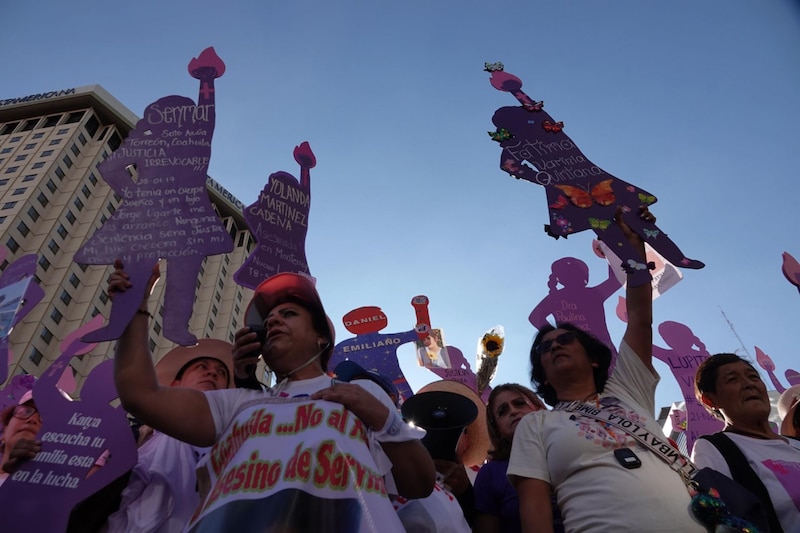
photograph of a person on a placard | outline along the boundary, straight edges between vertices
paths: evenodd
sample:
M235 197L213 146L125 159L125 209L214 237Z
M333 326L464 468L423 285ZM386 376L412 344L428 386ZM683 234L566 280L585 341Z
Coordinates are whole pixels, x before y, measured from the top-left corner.
M442 329L432 329L429 334L425 339L416 341L418 361L419 365L430 368L451 368L450 361L444 341Z

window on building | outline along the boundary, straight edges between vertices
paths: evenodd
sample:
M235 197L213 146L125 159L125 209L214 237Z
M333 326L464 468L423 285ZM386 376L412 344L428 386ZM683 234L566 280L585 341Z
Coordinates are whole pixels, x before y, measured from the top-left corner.
M65 177L65 173L64 170L59 167L56 167L55 172L56 176L61 180Z
M51 320L56 324L59 324L63 318L62 314L58 309L54 308L51 313L50 316Z
M9 237L9 238L6 243L7 248L13 253L14 253L19 249L19 245L13 237Z
M98 180L94 173L93 172L89 174L88 179L92 185L97 185L98 181Z
M24 194L27 189L28 188L24 187L22 188L18 188L13 191L12 195L19 195Z
M83 117L84 113L84 111L80 111L76 112L70 113L64 123L66 124L70 124L79 122Z
M117 149L122 143L122 139L119 135L119 134L115 132L108 140L108 144L112 151Z
M28 182L33 180L37 177L36 174L31 174L24 176L24 177L22 181L24 182Z
M53 337L52 333L47 327L43 327L41 332L40 337L44 342L48 344L52 341Z
M68 305L71 303L72 297L67 290L62 290L62 292L60 296L60 300L66 305Z
M46 181L46 186L51 193L53 193L57 190L57 186L52 179L48 179L47 183Z
M36 143L29 143L28 145L27 143L23 149L26 150L34 149L37 145Z
M60 249L59 245L57 244L55 240L51 239L48 244L48 247L53 254L57 254Z
M71 210L67 210L67 212L65 216L66 220L71 224L74 224L76 220L75 216Z
M40 155L40 157L47 157L52 155L54 151L52 150L44 150Z
M78 146L74 143L73 143L70 149L72 149L71 150L75 156L78 156L80 154L80 150Z
M79 134L78 138L81 144L84 145L87 143L87 139L85 135L83 133L79 133Z
M84 206L84 203L78 198L77 197L73 203L79 212L83 210Z
M84 196L84 197L88 199L91 194L91 192L88 186L84 184L81 189L81 191Z
M32 139L39 139L43 137L44 135L43 131L38 133L35 133L32 137Z
M99 298L102 303L105 304L109 301L109 297L107 292L104 290L103 290L100 295Z
M62 140L63 139L54 139L50 141L48 145L50 146L54 146L60 144Z
M100 126L99 120L97 118L93 113L92 115L86 123L85 128L90 137L94 138L95 135Z
M209 319L208 324L208 326L209 330L213 331L215 326L213 320Z
M15 162L19 161L23 161L27 158L27 154L19 154L21 155L17 155L14 160Z
M80 283L80 280L78 276L74 273L72 273L69 278L69 282L73 287L77 288Z
M45 163L46 162L36 162L32 167L32 169L38 169L44 167Z
M157 335L161 333L162 329L160 323L156 322L153 325L153 329L154 331Z
M36 208L32 206L28 209L27 213L29 217L33 222L37 221L39 217L39 212L35 209Z
M61 117L61 115L54 115L46 118L42 126L43 127L53 127L57 125Z
M216 292L215 294L215 298L218 303L221 301L221 296L219 292Z
M15 172L19 169L19 166L14 166L6 169L5 173L7 174Z
M11 202L7 202L3 204L3 209L13 209L17 204L16 200Z
M51 265L49 260L43 255L42 254L39 258L38 262L39 266L41 266L44 271L47 271Z
M102 214L99 220L100 224L101 225L105 224L105 223L108 219L108 217L104 214Z
M4 154L9 153L14 149L11 147L7 147L1 150L3 151L0 151L0 154Z
M63 135L68 133L69 132L69 128L62 128L57 131L57 135Z
M8 123L4 125L0 131L0 135L6 135L12 133L19 124L19 122L14 122L12 123ZM18 141L22 137L11 138L10 142Z
M29 356L29 360L35 364L35 365L39 365L43 358L43 355L37 348L33 347L30 352Z
M38 122L39 119L33 119L25 122L20 130L21 131L23 132L33 130Z
M78 264L78 266L81 270L82 272L86 272L87 268L88 270L88 265L84 264Z
M156 346L156 345L155 341L151 338L149 340L149 344L150 352L153 352Z
M71 168L73 164L72 159L67 155L66 154L62 160L67 168Z
M57 228L57 232L59 236L63 239L67 238L68 233L64 225L63 224L59 224Z
M17 227L17 229L22 236L25 237L29 234L30 230L28 226L23 222L25 221L20 221L20 222Z
M46 207L49 203L49 201L46 195L42 192L40 192L40 193L37 197L37 199L42 207Z
M8 184L9 183L9 179L5 178L4 179L0 179L0 186L4 186Z

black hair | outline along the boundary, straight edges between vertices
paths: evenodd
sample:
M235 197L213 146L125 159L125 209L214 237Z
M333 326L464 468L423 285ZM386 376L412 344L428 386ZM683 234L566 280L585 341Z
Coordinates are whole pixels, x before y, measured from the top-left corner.
M702 400L703 393L716 393L717 389L716 385L719 372L719 368L725 365L740 362L744 362L753 369L757 371L751 362L733 353L721 353L710 356L701 362L697 369L694 382L695 396L698 402L705 407L707 411L717 418L724 421L724 418L718 409L707 406Z
M508 391L519 393L535 404L539 400L531 389L515 383L506 383L493 388L488 399L486 412L488 433L493 447L487 452L492 460L501 460L508 459L510 455L512 443L501 436L493 413L495 400L500 393Z
M198 361L203 360L212 360L220 363L225 370L226 376L226 386L230 385L230 380L231 378L229 370L227 366L224 362L217 358L212 356L200 356L190 360L181 367L175 375L174 380L180 381L186 370L192 365Z
M327 366L333 352L332 339L331 337L332 333L330 329L333 326L329 324L327 317L322 309L313 307L306 301L300 298L290 295L286 296L288 297L275 304L276 306L285 303L293 303L307 310L310 314L313 328L317 333L325 338L325 345L319 349L323 352L320 359L323 372L327 372Z
M531 375L531 382L535 387L535 391L548 405L553 406L559 402L555 389L548 381L541 363L541 354L536 350L547 334L557 329L569 331L574 333L577 341L581 344L589 357L590 361L598 365L592 368L596 392L602 392L608 379L608 372L611 364L612 356L611 349L604 343L572 323L562 323L556 328L549 324L542 327L535 338L530 351Z

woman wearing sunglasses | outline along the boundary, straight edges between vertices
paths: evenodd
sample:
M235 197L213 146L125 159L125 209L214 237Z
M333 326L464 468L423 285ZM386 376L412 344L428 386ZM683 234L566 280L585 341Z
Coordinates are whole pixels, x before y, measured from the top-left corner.
M551 489L555 494L566 531L594 531L703 532L705 528L691 516L689 494L680 476L663 461L622 430L587 415L560 410L570 402L582 402L602 413L609 413L626 418L662 441L667 442L655 418L655 390L659 377L652 365L652 308L651 283L631 287L633 278L629 273L626 300L628 320L615 369L609 376L611 349L593 336L569 324L541 328L531 348L531 378L536 391L553 410L533 412L518 423L507 472L518 493L523 532L552 532ZM622 236L645 256L643 242L622 219L619 210L614 218ZM646 208L639 215L647 221L655 220Z
M0 415L0 421L3 427L2 440L0 440L0 450L2 457L0 464L0 486L4 483L17 463L23 460L33 458L40 449L40 444L34 440L41 427L42 420L33 400L32 392L29 391L22 395L18 403L5 409Z

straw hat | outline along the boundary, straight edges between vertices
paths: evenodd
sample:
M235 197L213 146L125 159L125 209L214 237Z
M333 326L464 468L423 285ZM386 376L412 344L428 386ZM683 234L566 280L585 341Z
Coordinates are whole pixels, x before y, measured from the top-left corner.
M200 339L197 345L188 347L184 346L179 346L166 353L155 365L159 384L166 387L170 386L180 371L187 365L196 359L209 358L222 362L228 370L228 388L234 387L233 380L233 360L232 355L233 345L225 341L214 339Z
M465 427L465 432L469 438L469 444L462 454L461 460L465 466L481 466L487 458L491 443L488 432L486 412L486 406L476 392L462 383L450 380L440 380L429 384L421 388L417 393L440 391L455 393L471 400L478 410L478 414L474 421Z
M779 398L777 404L777 410L779 415L782 420L781 431L782 434L787 434L787 430L792 427L792 417L793 409L795 409L800 401L800 385L794 385L782 393Z

